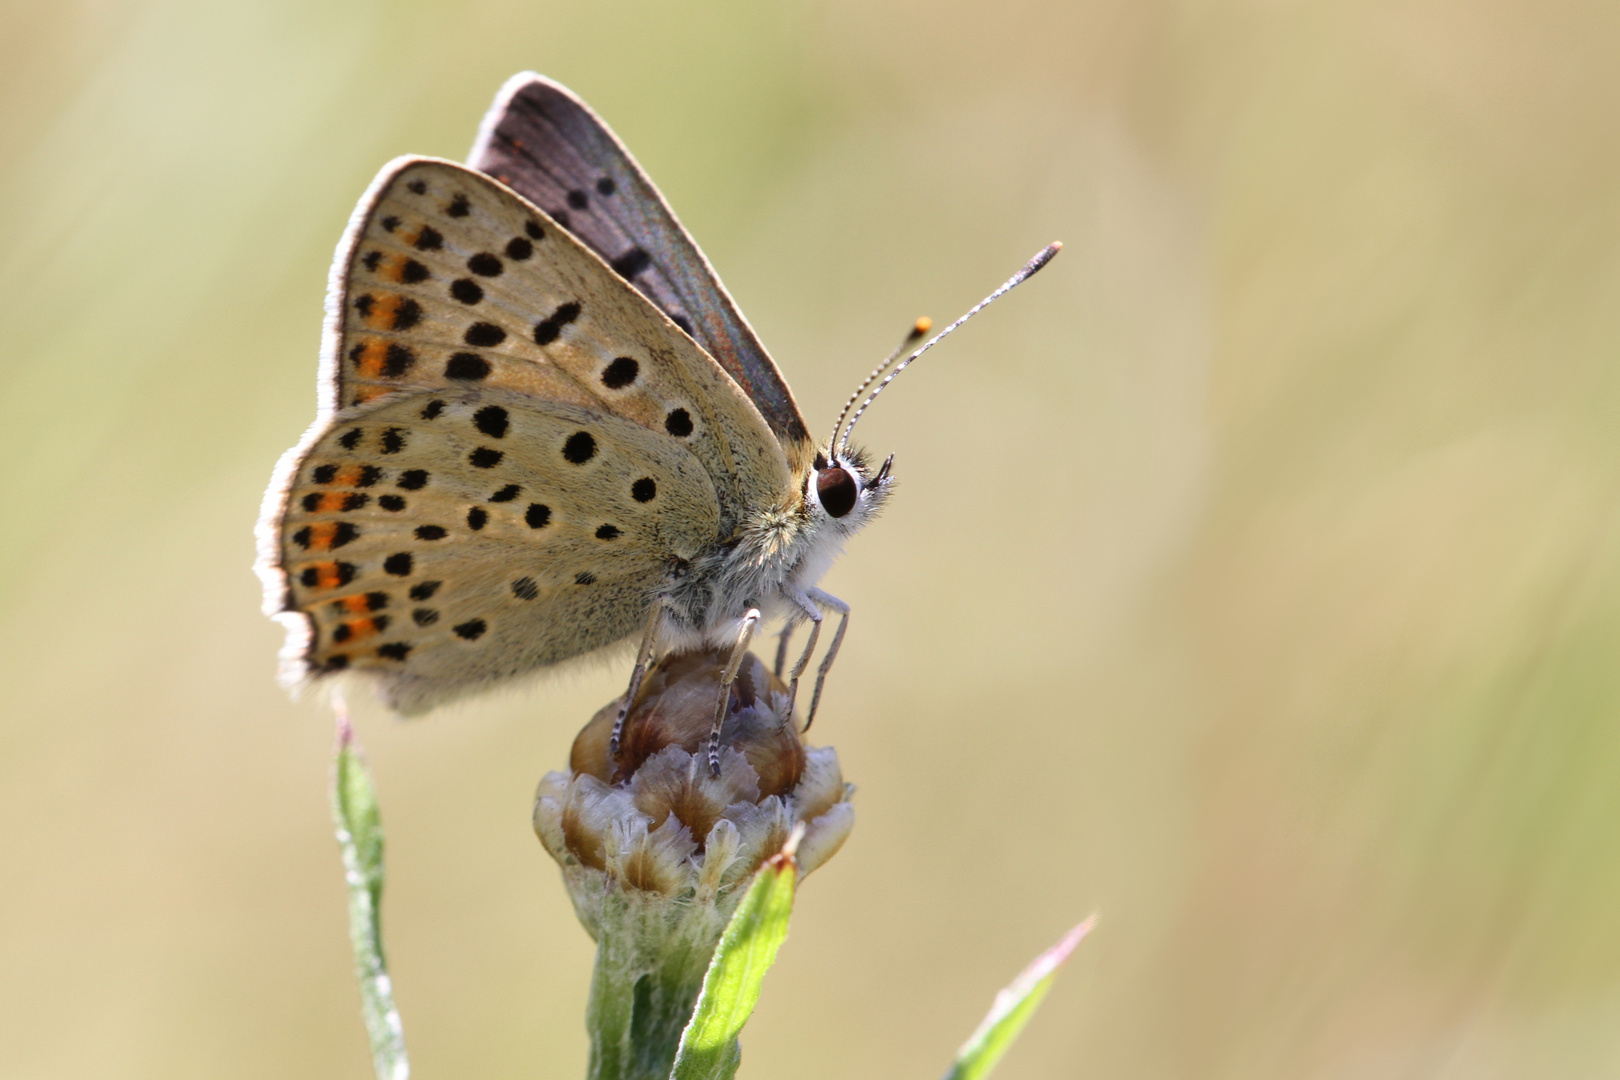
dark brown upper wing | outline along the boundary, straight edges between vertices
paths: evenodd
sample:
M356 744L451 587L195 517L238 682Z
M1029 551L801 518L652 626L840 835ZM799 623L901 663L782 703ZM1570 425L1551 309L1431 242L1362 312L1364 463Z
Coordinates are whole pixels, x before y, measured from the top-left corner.
M806 455L810 437L787 384L707 261L644 172L608 126L568 89L536 73L521 73L506 82L484 120L468 162L536 204L598 254L718 360L752 400L793 461Z

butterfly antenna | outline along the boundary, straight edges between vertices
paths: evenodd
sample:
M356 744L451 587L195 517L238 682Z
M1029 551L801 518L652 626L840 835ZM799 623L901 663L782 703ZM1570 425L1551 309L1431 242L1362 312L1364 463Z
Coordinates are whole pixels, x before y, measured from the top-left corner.
M830 449L837 446L839 435L845 420L863 392L878 378L911 346L929 332L932 326L932 320L925 316L918 318L903 340L866 378L850 396L838 418L829 445Z
M856 423L881 392L910 364L990 304L1043 268L1062 248L1061 242L1053 242L1034 257L1017 273L988 296L894 367L870 394L850 418L838 448L840 453L846 448ZM874 372L862 389L879 373Z

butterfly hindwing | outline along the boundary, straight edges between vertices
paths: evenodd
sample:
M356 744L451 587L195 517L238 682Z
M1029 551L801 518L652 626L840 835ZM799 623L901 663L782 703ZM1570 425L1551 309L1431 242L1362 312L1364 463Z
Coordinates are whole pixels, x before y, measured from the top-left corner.
M507 389L481 387L402 391L339 413L301 453L280 508L277 559L283 571L283 604L303 632L289 641L288 667L292 679L354 669L378 675L385 701L403 713L419 712L462 691L574 657L634 634L645 619L653 590L676 560L690 558L713 540L720 516L715 491L702 464L678 441L596 410L530 398Z
M517 191L571 231L708 350L749 396L795 463L808 454L811 440L786 382L699 249L635 160L606 124L566 88L539 75L526 72L507 81L486 117L468 163Z
M384 169L353 219L335 270L326 343L328 409L348 408L404 388L502 388L548 402L601 410L678 441L695 455L709 473L719 498L723 531L748 509L776 505L792 485L788 461L760 413L723 369L571 234L504 186L462 165L434 159L400 158Z

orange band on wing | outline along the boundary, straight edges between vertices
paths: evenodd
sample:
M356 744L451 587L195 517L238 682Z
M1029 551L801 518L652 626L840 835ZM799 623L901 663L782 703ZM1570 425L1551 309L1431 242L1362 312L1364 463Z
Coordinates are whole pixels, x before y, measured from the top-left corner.
M331 636L333 641L340 644L363 640L376 635L386 628L389 622L388 616L381 615L373 617L351 620L340 624L332 629Z
M359 537L359 529L354 523L347 521L324 521L302 526L293 533L291 539L300 548L310 551L330 551L344 546Z
M369 338L364 340L355 348L349 354L359 375L369 378L379 378L382 374L387 356L387 341L377 338Z
M354 564L338 561L311 563L297 571L296 578L304 587L312 589L333 589L347 584L356 577L357 568Z
M366 325L374 330L393 330L399 322L402 306L407 301L399 294L385 293L370 297L370 302L363 311L363 318Z

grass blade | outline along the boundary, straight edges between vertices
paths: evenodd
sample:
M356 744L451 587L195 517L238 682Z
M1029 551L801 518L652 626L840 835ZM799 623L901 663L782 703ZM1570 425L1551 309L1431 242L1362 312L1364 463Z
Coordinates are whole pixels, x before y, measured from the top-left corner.
M798 825L784 850L761 866L729 922L706 973L703 987L691 1019L683 1032L670 1080L731 1080L740 1062L739 1034L758 1000L763 980L787 934L797 875L794 853L804 826Z
M1018 1035L1048 990L1059 968L1095 924L1096 918L1094 914L1074 928L1055 945L1036 958L1004 989L998 993L989 1013L961 1048L944 1080L979 1080L989 1074Z
M335 756L332 795L336 834L341 849L349 898L350 934L361 991L363 1015L378 1080L407 1080L409 1070L400 1017L394 1002L380 931L380 903L384 880L384 843L375 789L344 709L338 708L338 743Z

